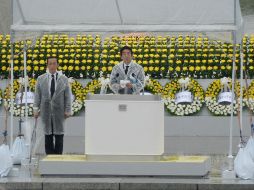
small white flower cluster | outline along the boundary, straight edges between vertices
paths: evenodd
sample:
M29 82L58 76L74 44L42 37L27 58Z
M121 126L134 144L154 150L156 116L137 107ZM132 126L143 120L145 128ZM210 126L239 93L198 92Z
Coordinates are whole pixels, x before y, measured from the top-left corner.
M100 77L98 80L99 80L102 86L105 86L109 84L110 80L109 78Z
M106 94L107 93L107 89L109 86L110 82L110 78L109 77L111 76L108 75L105 79L102 74L101 72L100 74L100 78L98 78L99 83L100 81L101 87L100 94Z
M218 116L224 116L231 115L231 104L223 105L218 103L216 99L215 98L207 97L205 99L206 105L209 110L210 111L214 114ZM237 113L238 108L239 106L234 99L233 104L233 114L236 115Z
M178 82L181 86L182 90L183 91L187 89L190 82L190 78L186 77L188 78L182 78L178 80Z
M151 82L150 76L151 75L147 74L144 79L144 86L149 85Z
M83 107L83 102L81 100L77 100L77 99L73 101L72 104L72 115L74 115L78 113L79 113L79 112Z
M25 105L19 106L21 105L16 104L15 100L14 102L13 105L13 115L17 117L22 116L20 117L25 117ZM28 104L27 108L28 114L28 116L33 116L33 104ZM12 111L11 110L11 99L8 99L7 102L8 110Z
M253 113L254 111L254 99L250 98L249 100L246 98L244 98L243 101L243 106L245 106L246 105Z
M23 86L25 85L25 83L29 85L29 80L28 76L24 78L20 77L19 76L18 83Z
M204 101L201 101L198 97L194 97L193 102L190 104L177 104L175 100L176 99L170 99L168 98L163 100L166 107L169 111L171 113L175 115L182 116L186 115L190 115L195 114L195 113L200 111L203 105Z

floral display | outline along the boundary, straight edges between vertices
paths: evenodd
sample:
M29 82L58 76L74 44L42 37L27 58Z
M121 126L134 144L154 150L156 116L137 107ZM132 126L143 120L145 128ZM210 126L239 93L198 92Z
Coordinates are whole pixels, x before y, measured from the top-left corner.
M218 40L204 34L178 34L158 35L146 33L128 33L102 36L97 34L46 34L33 40L29 39L17 41L13 44L14 64L13 70L15 79L19 78L23 76L24 66L24 57L23 51L25 44L28 48L26 53L27 67L27 74L30 77L28 91L34 92L34 87L36 80L31 78L36 78L40 75L46 72L46 61L48 57L54 56L58 58L59 68L67 77L78 79L93 79L83 88L81 84L75 80L71 82L73 97L72 111L74 115L79 113L84 106L84 102L87 94L112 93L108 86L109 76L113 68L121 59L119 53L120 48L126 45L132 47L134 60L144 68L145 74L150 77L146 82L144 91L153 94L161 95L164 99L168 111L175 115L191 115L197 113L203 105L204 99L209 110L215 115L231 115L231 110L230 105L218 103L218 97L221 91L223 85L220 79L224 77L231 77L234 57L234 45L229 42ZM244 69L250 79L254 77L254 34L249 35L245 35L242 40L242 45L236 44L235 64L236 72L236 77L240 78L240 48L242 47L243 54ZM0 35L0 79L10 78L11 50L10 35ZM193 96L193 100L190 104L175 103L176 94L181 90L181 79L191 78L187 90L191 92ZM243 105L247 105L254 113L253 83L251 83L249 90L244 92ZM216 79L209 86L206 92L205 100L203 97L203 91L199 84L193 79ZM21 106L16 104L17 100L14 100L14 116L24 116L24 105ZM10 111L10 86L8 86L4 92L2 97L6 102ZM18 80L14 80L14 99L16 96L17 92L21 90ZM163 88L157 79L167 79L172 80ZM237 110L239 106L236 98L233 103L234 107L234 114L237 114ZM32 104L29 104L28 115L32 117ZM239 97L238 92L240 88L237 81L236 86L236 96ZM247 100L247 93L251 99ZM1 94L0 96L0 104L2 103ZM103 90L101 93L101 86Z
M154 79L150 79L146 82L145 89L143 89L147 92L151 92L149 93L156 95L161 95L163 91L163 89L162 85L159 83L160 82Z
M13 115L16 116L20 116L24 117L25 115L25 102L21 101L20 99L16 97L17 93L21 92L22 89L24 95L24 86L23 84L24 82L22 78L18 79L20 80L14 80L13 87L13 97L12 97L14 102L13 107ZM11 108L11 85L9 84L5 90L4 93L4 101L8 102L7 103L8 109L10 112ZM27 91L32 92L36 91L35 90L36 79L29 78L28 86L28 90ZM28 103L27 107L28 115L29 116L33 116L33 105L32 103ZM19 100L21 104L16 103L18 102Z
M218 80L214 80L211 84L210 83L206 91L206 95L205 99L206 105L209 111L211 111L214 115L219 116L226 116L231 115L231 105L230 103L226 104L220 104L218 101L218 97L223 88L223 85L221 79L216 79ZM233 104L233 113L236 114L239 107L240 101L239 103L240 91L240 85L239 81L236 81L234 91L237 98L234 99ZM231 93L232 85L232 81L229 77L228 80L229 80L228 85L228 91L230 91Z
M243 69L246 70L247 75L249 78L253 78L254 76L254 36L253 34L251 35L246 35L243 37L242 44L244 56L243 60L244 64ZM245 69L245 66L247 66L247 69ZM238 76L239 78L239 74L238 72Z
M69 82L71 87L72 95L72 115L76 115L77 114L82 110L83 106L83 102L85 98L85 96L83 92L83 88L80 82L77 81L72 79L73 78L69 78Z
M254 111L254 80L253 80L248 87L248 89L249 90L245 91L243 98L243 104L247 106L253 113Z
M50 56L58 57L59 67L67 77L80 78L97 79L101 70L108 75L112 70L113 66L120 61L119 51L122 46L127 45L132 46L134 59L137 63L143 66L145 73L150 75L153 79L160 78L168 78L172 79L176 78L187 77L205 79L213 79L231 76L232 65L233 61L233 51L234 47L232 43L211 39L210 37L200 34L196 34L155 36L150 34L139 35L131 34L115 35L103 37L99 35L83 34L72 35L62 34L46 34L36 40L34 44L31 40L18 41L14 43L14 73L15 77L20 77L24 69L23 64L24 54L22 53L25 42L28 46L27 53L27 70L29 77L36 77L45 72L46 68L46 59ZM0 75L6 78L8 77L10 68L10 57L11 53L10 46L10 35L0 35ZM248 73L251 77L254 76L253 50L254 40L254 35L246 35L243 39L244 62L248 65ZM236 63L237 75L239 78L240 52L240 45L236 44Z
M179 79L175 79L165 85L162 96L163 97L166 108L171 114L176 115L182 116L185 115L192 115L200 111L204 103L205 93L204 91L197 81L193 79L189 79L189 82L185 90L192 93L193 98L192 102L188 104L184 104L178 103L176 101L176 93L180 92L181 91L181 87Z
M85 107L85 101L87 97L88 94L97 94L99 91L101 87L101 85L100 81L95 79L96 80L93 80L89 82L88 83L83 90L84 97L84 101L83 102Z

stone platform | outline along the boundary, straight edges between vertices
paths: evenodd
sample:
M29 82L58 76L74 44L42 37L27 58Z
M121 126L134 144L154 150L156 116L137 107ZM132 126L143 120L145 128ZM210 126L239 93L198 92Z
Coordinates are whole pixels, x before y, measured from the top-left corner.
M180 176L197 177L201 177L206 176L209 172L211 168L211 162L209 156L163 156L165 157L155 156L151 157L145 156L99 156L91 158L91 156L81 155L49 155L43 159L39 163L39 173L42 175L96 175L132 176Z

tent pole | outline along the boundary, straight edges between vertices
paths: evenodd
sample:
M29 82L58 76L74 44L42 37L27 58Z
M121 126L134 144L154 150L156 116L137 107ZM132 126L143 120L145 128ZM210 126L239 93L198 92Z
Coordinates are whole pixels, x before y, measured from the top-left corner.
M13 90L14 76L13 67L15 66L13 65L14 59L14 40L15 36L13 35L15 34L11 29L11 69L10 67L11 71L11 94L10 92L11 98L10 97L11 101L11 109L10 126L10 148L12 151L13 139L13 118L14 104L14 100L13 96L14 94Z
M229 155L228 153L229 161L229 169L231 172L234 168L233 169L233 164L232 147L232 139L233 123L234 125L233 118L233 109L234 105L233 105L235 97L235 91L234 91L236 79L235 81L235 65L236 55L235 57L236 51L236 35L235 31L232 32L233 38L233 59L232 76L232 92L231 109L230 126L230 131L229 148Z
M28 83L27 85L28 81L27 70L26 57L27 45L25 41L24 48L24 53L23 51L24 59L24 79L25 95L25 123L27 124L28 115L27 100L27 89Z

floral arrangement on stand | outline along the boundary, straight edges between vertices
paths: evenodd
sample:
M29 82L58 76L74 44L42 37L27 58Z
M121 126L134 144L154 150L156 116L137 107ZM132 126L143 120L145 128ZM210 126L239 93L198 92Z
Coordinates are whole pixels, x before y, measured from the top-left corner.
M87 84L83 90L84 99L83 102L85 107L85 101L87 97L88 94L96 94L96 92L98 92L100 90L101 86L101 84L99 80L95 79L96 80L93 80L87 83Z
M148 74L145 78L145 86L144 90L151 93L155 95L161 95L163 91L163 87L162 86L159 82L158 80L153 79L152 80Z
M83 92L83 88L81 84L82 83L80 83L72 78L70 78L68 79L71 87L72 97L72 116L77 114L82 110L83 106L83 102L85 98L85 96Z
M229 78L223 77L225 78L215 80L210 84L209 85L206 91L206 95L205 99L206 105L209 111L213 113L214 115L219 116L226 116L231 115L231 104L220 104L218 101L218 97L223 88L225 88L224 85L225 84L227 85L228 90L231 90L232 88L232 82L231 78ZM240 85L239 81L236 81L235 84L234 91L236 95L236 97L239 97L240 95ZM235 116L236 114L240 103L235 99L233 102L233 112ZM239 100L239 99L240 98L236 99Z
M254 80L252 81L251 82L247 90L247 92L246 90L243 96L243 105L246 105L253 113L254 111Z
M186 115L192 115L200 111L203 105L204 105L205 93L201 85L195 80L187 77L188 78L175 79L165 85L162 96L166 107L170 114L181 116ZM177 103L176 98L176 94L182 90L183 86L185 85L184 90L192 93L193 99L189 104L185 104Z
M18 117L20 116L24 117L25 115L25 107L24 102L20 105L16 103L16 96L19 91L20 93L21 87L24 87L24 78L22 78L14 80L13 85L13 97L11 97L11 84L9 84L6 88L4 92L4 101L6 102L9 112L11 109L11 99L13 99L13 107L14 105L13 115ZM28 81L28 91L33 92L35 91L36 80L31 78L29 78ZM33 116L33 105L34 104L30 103L26 106L28 106L27 111L28 109L28 116Z

